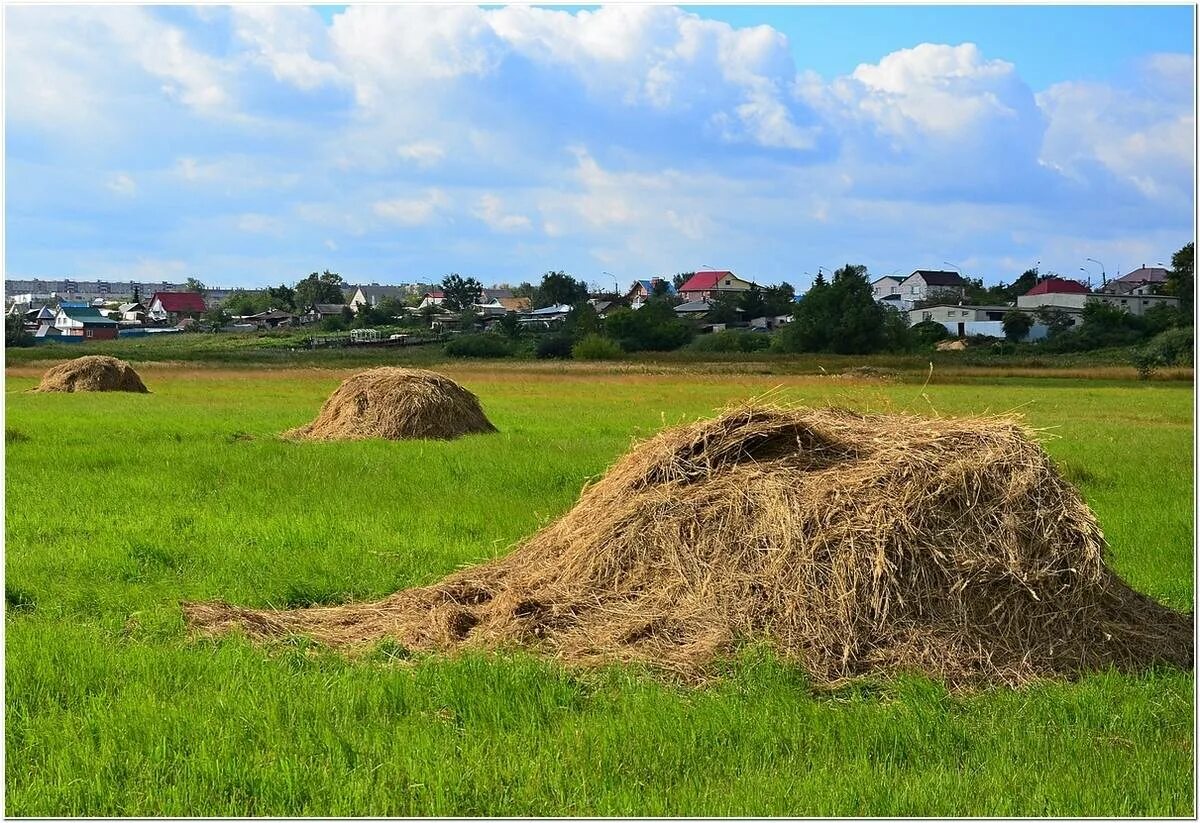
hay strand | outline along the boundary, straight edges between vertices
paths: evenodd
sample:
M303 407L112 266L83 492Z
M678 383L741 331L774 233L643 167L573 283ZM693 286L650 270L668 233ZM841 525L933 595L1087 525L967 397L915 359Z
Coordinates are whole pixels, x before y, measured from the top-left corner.
M380 367L356 374L344 380L325 402L315 420L308 424L285 432L284 438L326 440L375 438L396 439L453 439L467 434L497 431L484 414L476 396L449 378L432 371L394 367Z
M39 385L30 391L41 393L56 392L93 392L116 391L147 393L147 389L138 374L129 363L113 357L100 355L89 355L70 360L55 366L46 371Z
M831 684L875 672L918 670L955 687L994 683L1017 685L1037 677L1068 677L1110 666L1132 670L1160 662L1192 666L1192 620L1130 589L1105 563L1105 540L1093 514L1028 431L1012 417L929 418L906 414L861 414L841 409L790 409L757 403L729 409L714 419L670 428L636 447L587 488L570 511L501 558L373 603L263 612L216 603L183 605L189 626L202 634L238 630L257 640L303 634L328 646L360 650L387 636L415 651L524 646L575 665L636 660L698 680L743 640L762 640L805 669L815 684Z

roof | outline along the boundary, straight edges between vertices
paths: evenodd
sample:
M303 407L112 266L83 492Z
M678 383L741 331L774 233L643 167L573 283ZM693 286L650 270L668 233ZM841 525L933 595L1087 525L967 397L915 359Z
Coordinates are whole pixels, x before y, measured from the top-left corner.
M439 299L443 299L445 295L443 291L439 290L436 290L425 293L424 297L428 298Z
M1157 283L1165 282L1169 273L1167 269L1156 267L1147 267L1143 266L1130 272L1123 276L1117 278L1118 281L1130 283L1144 283L1146 282Z
M368 285L366 286L357 286L355 293L361 292L365 298L383 298L387 297L398 298L402 298L411 293L407 287L401 286L390 286Z
M894 280L900 282L906 278L899 277L895 275L885 275L871 281L872 285L873 285L885 280Z
M666 284L667 294L675 294L676 290L672 281L662 278L655 277L650 279L639 279L638 282L648 294L653 294L655 285L658 281Z
M317 312L323 314L340 314L345 307L345 304L319 304L313 304Z
M707 312L711 307L709 301L700 300L686 302L674 307L674 310L678 313Z
M1088 294L1088 288L1083 284L1077 281L1056 277L1049 277L1039 282L1035 286L1025 293L1026 296L1046 294Z
M966 284L962 277L956 272L937 270L916 270L908 277L921 276L927 286L964 286Z
M203 297L199 292L186 291L184 292L157 292L153 295L151 303L160 301L163 309L168 312L204 312L206 308Z
M513 296L510 288L482 288L482 295L484 298L501 300L514 297Z
M102 316L99 309L94 307L78 308L74 307L66 308L60 308L61 312L71 319L82 323L86 325L118 325L115 320Z
M715 289L720 280L727 278L737 278L731 271L724 270L720 271L697 271L678 289L681 292L711 290Z
M531 312L532 315L539 316L560 314L564 314L570 312L572 307L567 304L559 304L537 309Z
M531 305L531 300L527 297L499 297L495 299L507 310L512 311L525 311L529 309Z
M123 313L136 310L145 311L145 306L140 302L130 302L126 303L121 303L117 310Z

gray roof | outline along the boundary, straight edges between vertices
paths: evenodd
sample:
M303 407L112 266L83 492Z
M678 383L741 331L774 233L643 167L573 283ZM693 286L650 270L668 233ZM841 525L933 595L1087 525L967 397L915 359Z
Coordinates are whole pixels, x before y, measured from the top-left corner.
M675 312L680 313L693 313L706 312L710 310L711 305L708 301L700 300L696 300L680 304L674 308Z
M920 275L928 286L965 286L966 284L962 277L956 272L937 270L915 270L910 277Z

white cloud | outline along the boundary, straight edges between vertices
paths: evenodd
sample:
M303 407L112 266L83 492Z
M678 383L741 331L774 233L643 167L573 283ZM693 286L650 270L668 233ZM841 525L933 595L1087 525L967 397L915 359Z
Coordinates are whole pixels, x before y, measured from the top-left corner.
M256 234L283 235L284 224L278 219L268 215L253 213L248 213L238 216L235 224L238 230L247 233Z
M327 60L317 59L312 53L327 42L326 28L317 12L310 7L277 5L239 5L231 7L235 36L255 51L254 61L271 71L276 79L307 91L329 84L341 83L346 79L337 66Z
M118 195L123 196L131 196L137 192L137 184L128 174L122 173L118 173L111 177L106 184L108 189Z
M1191 105L1194 83L1190 58L1184 55L1155 55L1130 77L1128 87L1082 82L1066 82L1053 85L1036 98L1049 119L1040 157L1043 162L1082 183L1090 180L1097 165L1152 200L1182 204L1190 203L1195 175L1195 120Z
M494 230L501 232L510 232L527 230L532 226L529 218L523 215L513 214L505 214L501 199L493 194L487 193L481 196L472 214Z
M428 167L438 164L445 156L445 150L435 142L426 140L399 145L396 149L397 155L421 167Z
M434 188L426 191L425 196L418 198L401 198L377 201L372 204L372 211L378 217L388 222L408 227L418 226L428 223L440 212L451 204L447 195L439 189Z

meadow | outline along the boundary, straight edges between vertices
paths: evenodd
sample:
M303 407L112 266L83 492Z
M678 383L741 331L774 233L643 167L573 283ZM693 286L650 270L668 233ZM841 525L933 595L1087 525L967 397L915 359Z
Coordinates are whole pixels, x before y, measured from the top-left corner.
M264 650L239 638L194 640L184 630L179 601L219 599L248 606L294 606L376 598L494 556L571 506L585 480L598 475L638 437L767 390L784 400L949 414L1017 410L1048 435L1046 447L1093 507L1110 542L1112 564L1131 585L1178 609L1193 609L1193 388L1191 382L991 375L889 384L824 377L626 366L446 364L437 367L475 392L500 433L448 442L291 443L276 434L310 419L348 369L138 365L151 395L27 395L43 368L28 361L6 372L5 813L14 815L1194 815L1193 673L1166 669L955 695L919 675L882 678L824 693L765 649L748 645L699 689L635 668L578 671L522 654L411 658L384 643L368 660L350 661L297 640Z

